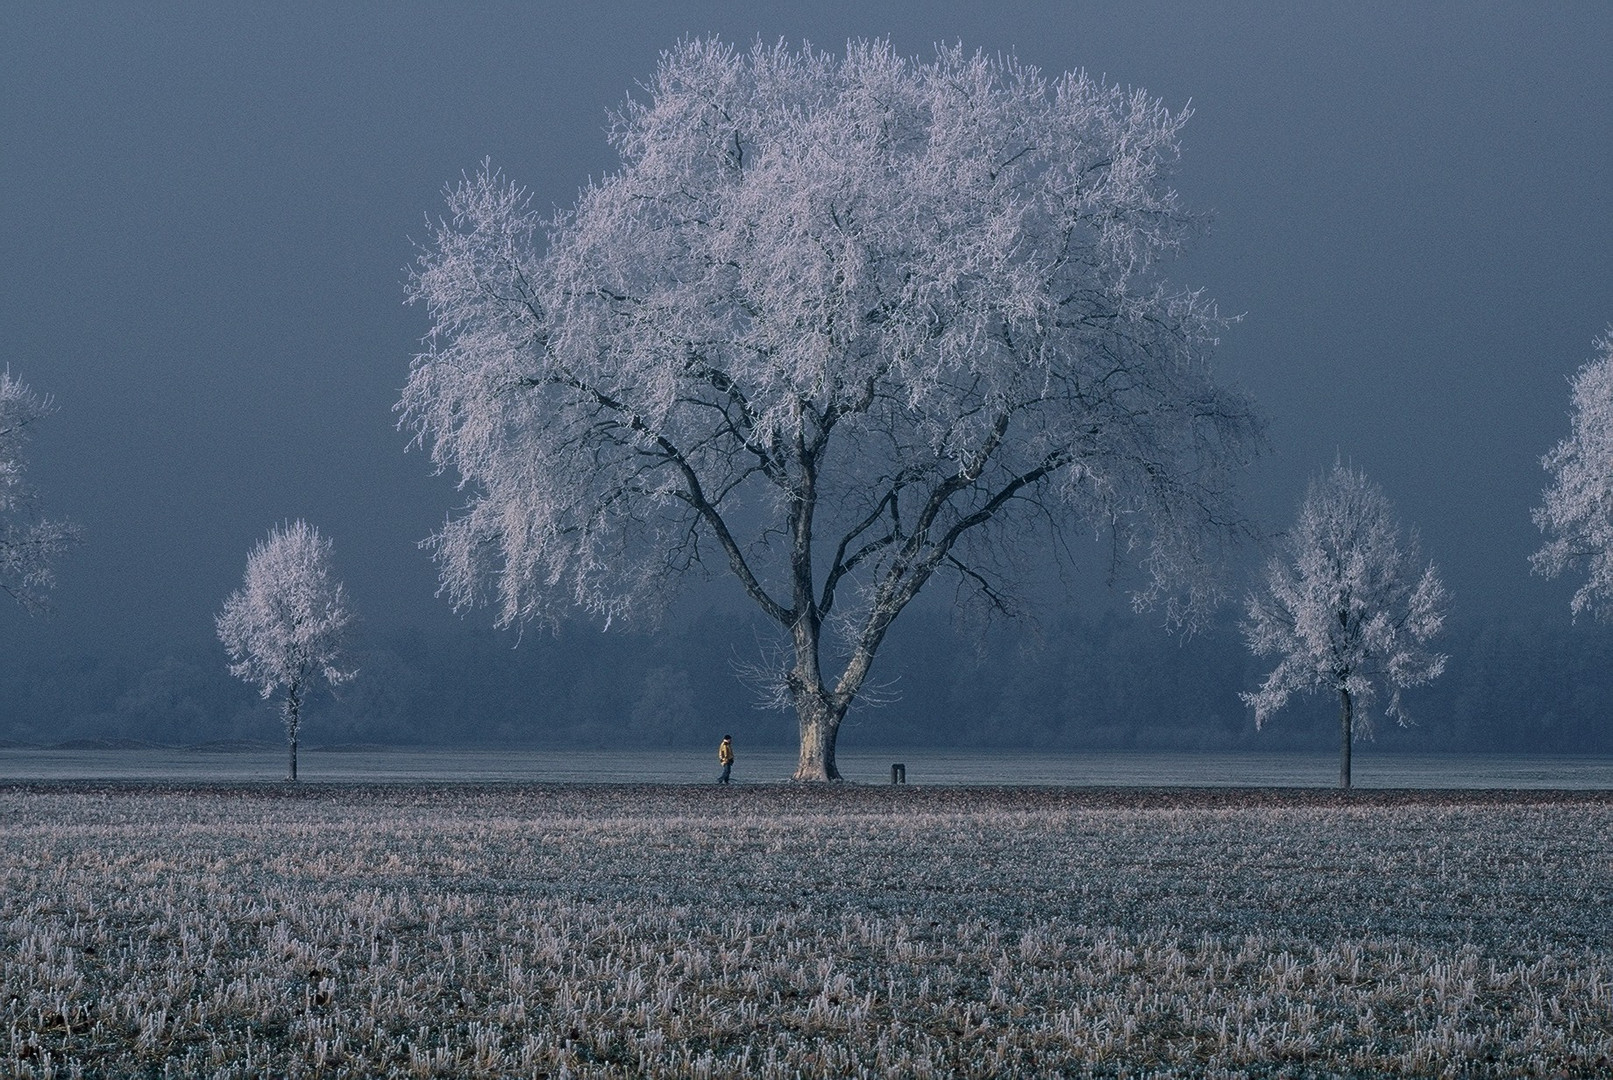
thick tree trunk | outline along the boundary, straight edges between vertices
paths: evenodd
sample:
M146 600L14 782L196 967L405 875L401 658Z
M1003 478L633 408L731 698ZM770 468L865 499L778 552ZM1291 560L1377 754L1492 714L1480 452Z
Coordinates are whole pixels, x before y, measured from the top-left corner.
M825 690L819 654L822 617L816 594L813 573L813 519L816 497L816 450L805 443L805 424L797 426L793 451L797 467L790 512L792 543L791 567L793 624L789 627L796 657L789 678L799 721L799 761L793 779L799 782L822 782L841 779L835 764L835 742L844 704L837 708ZM798 417L810 411L804 402L797 402Z
M297 687L293 686L288 691L286 702L286 724L288 737L289 759L289 768L287 780L293 782L297 781L297 751L300 720L300 695Z
M1353 732L1352 727L1353 709L1351 696L1348 690L1341 690L1341 710L1340 714L1341 726L1341 749L1339 787L1346 790L1351 789L1351 759Z
M835 748L839 725L843 714L832 709L812 695L802 695L797 702L799 726L799 760L792 780L800 782L822 782L842 779L836 765Z
M788 609L772 604L791 634L796 659L787 679L798 715L800 746L795 782L823 782L840 780L835 753L838 730L844 715L867 678L873 659L892 621L933 572L946 550L939 547L917 559L912 552L898 559L876 591L875 601L839 679L828 685L821 668L820 645L823 617L833 606L833 582L826 584L820 603L814 571L813 536L817 472L828 431L824 426L810 442L806 436L809 425L803 422L796 429L792 456L795 467L790 491L791 571L792 606ZM845 571L845 544L855 537L855 532L844 540L835 558L836 574ZM797 420L812 414L809 402L797 401Z

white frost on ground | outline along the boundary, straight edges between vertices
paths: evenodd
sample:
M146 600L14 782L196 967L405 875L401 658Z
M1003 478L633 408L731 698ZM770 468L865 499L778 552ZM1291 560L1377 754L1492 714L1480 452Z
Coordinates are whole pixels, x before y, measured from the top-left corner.
M1613 1060L1613 804L1606 795L1366 796L872 788L300 787L79 786L0 787L0 1061L8 1075L367 1076L989 1076L1088 1073L1103 1075L1592 1075Z

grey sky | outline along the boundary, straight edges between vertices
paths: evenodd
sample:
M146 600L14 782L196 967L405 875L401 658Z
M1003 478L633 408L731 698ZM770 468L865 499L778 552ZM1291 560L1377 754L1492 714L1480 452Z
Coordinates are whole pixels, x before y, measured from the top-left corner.
M1538 541L1528 515L1544 481L1537 457L1566 432L1567 380L1612 318L1613 8L1605 4L1292 5L1048 3L588 5L333 5L4 5L0 16L0 351L13 371L61 406L33 445L32 472L52 512L81 522L89 542L62 567L57 614L45 624L0 611L0 642L100 650L131 643L206 639L221 599L238 583L248 549L275 521L304 515L332 538L353 599L371 625L436 624L448 619L419 540L455 505L456 494L394 428L390 411L426 317L401 305L403 274L424 214L438 212L443 184L487 156L549 203L569 206L581 181L610 167L604 117L681 34L841 45L848 36L889 35L902 52L927 55L937 39L1006 50L1053 72L1080 66L1195 109L1178 184L1190 206L1214 214L1213 230L1171 274L1247 317L1225 337L1220 367L1256 395L1273 421L1273 451L1250 479L1251 509L1272 527L1285 523L1309 476L1341 453L1378 480L1422 536L1463 608L1486 612L1551 604L1567 618L1567 587L1528 578L1525 558Z

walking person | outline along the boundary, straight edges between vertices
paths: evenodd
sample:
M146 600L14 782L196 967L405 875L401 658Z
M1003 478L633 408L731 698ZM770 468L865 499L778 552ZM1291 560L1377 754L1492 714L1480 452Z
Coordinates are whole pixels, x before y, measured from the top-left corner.
M722 770L717 782L721 784L729 784L731 771L735 758L732 743L732 735L725 734L719 746L718 755Z

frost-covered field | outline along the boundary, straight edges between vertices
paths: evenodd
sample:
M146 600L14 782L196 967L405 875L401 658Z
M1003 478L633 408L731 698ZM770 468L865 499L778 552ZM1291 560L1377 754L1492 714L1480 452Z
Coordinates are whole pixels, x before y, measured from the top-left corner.
M1054 751L865 747L841 748L837 760L845 779L863 783L887 782L891 762L905 762L909 781L915 784L1110 787L1335 787L1338 774L1338 752L1264 752ZM299 775L309 782L372 783L481 783L485 782L678 784L711 782L716 776L716 738L700 749L565 750L371 747L331 749L304 746L299 753ZM273 782L286 775L284 746L128 748L0 746L0 781L125 780L198 783ZM1354 783L1367 788L1613 789L1613 758L1592 756L1420 754L1386 753L1368 743L1355 749ZM798 765L795 748L746 746L742 738L735 780L741 784L784 782Z
M1613 795L1532 793L1114 792L1043 789L424 786L199 787L46 785L0 788L0 1061L14 1075L963 1076L1040 1075L1603 1075L1613 1068Z

